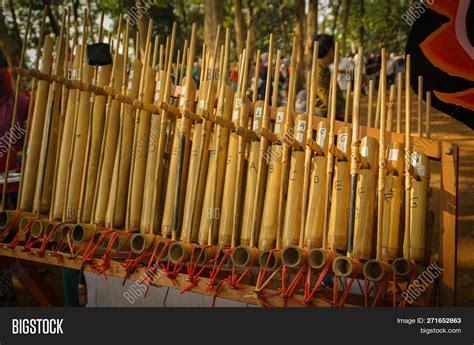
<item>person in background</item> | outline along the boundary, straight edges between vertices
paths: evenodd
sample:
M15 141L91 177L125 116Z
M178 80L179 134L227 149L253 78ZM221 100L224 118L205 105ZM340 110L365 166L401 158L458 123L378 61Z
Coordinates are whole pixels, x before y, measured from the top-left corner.
M320 34L315 38L319 43L318 60L319 58L318 79L318 87L316 91L316 116L328 117L329 90L331 78L331 71L330 67L334 59L334 37L326 34ZM336 95L336 115L337 119L343 119L342 113L344 106L344 99L339 88L337 88Z
M388 58L386 70L387 76L387 82L388 86L392 85L394 83L396 75L395 72L395 64L396 66L395 54L393 53L391 53Z
M2 184L2 192L3 190L3 176L5 171L7 155L13 111L15 99L15 93L12 87L12 80L10 70L4 61L0 61L0 152L0 172ZM21 154L23 147L24 138L26 131L26 120L28 115L29 99L29 94L26 92L22 92L19 97L16 122L13 129L12 136L12 148L8 165L9 172L19 170L21 163ZM13 182L8 185L8 198L12 203L15 208L16 204L18 189L18 182Z
M347 85L349 81L353 80L354 70L354 64L352 58L348 56L349 57L342 57L339 62L337 80L339 89L341 90L344 97L345 97L347 88Z

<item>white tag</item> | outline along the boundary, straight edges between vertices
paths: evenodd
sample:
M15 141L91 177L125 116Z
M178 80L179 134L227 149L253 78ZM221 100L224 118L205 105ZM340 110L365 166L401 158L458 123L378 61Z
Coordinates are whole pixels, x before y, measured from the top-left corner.
M256 108L255 115L256 118L260 118L262 116L263 110L261 107L257 107L259 108Z
M277 113L277 117L276 121L277 123L281 123L283 121L284 113L285 112L281 111Z
M279 133L280 131L280 123L276 123L275 126L275 133Z
M132 81L129 81L128 84L127 89L130 90L132 89Z
M233 120L237 120L239 116L239 111L237 110L236 109L233 113Z
M346 153L347 145L348 134L344 133L340 135L339 146L340 149L345 153ZM365 148L367 148L366 146Z
M388 160L391 161L396 161L398 158L398 154L399 150L397 149L390 149L389 151Z
M413 167L416 167L418 164L420 160L420 153L416 152L415 152L412 157L412 161L411 163Z
M240 108L242 105L242 98L237 98L235 104L236 108Z
M130 79L133 78L134 72L133 68L130 72L129 77Z
M317 144L321 147L325 146L324 145L325 140L327 132L327 129L325 128L320 128L318 134L317 140Z
M254 130L259 128L259 122L258 120L254 120L253 123L253 127L252 127Z
M297 136L296 138L298 142L302 143L304 138L304 133L306 126L306 121L302 120L299 120L297 123Z
M200 109L203 109L205 104L205 100L203 99L202 98L199 102L199 105L198 105Z
M156 84L156 90L160 90L161 86L161 82L159 80Z
M361 154L363 157L367 157L368 155L368 146L364 146L364 148L363 146L361 150Z

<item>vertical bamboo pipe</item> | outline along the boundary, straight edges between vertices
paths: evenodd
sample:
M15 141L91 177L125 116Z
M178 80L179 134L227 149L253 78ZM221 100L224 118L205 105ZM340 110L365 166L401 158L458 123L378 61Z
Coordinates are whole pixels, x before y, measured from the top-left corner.
M401 133L401 122L402 108L402 104L403 80L403 76L401 72L399 72L397 78L397 133Z
M61 220L64 212L65 200L67 195L64 192L66 189L68 165L69 159L68 159L72 144L74 124L74 118L76 99L78 96L78 89L70 88L68 94L68 99L65 113L63 129L63 134L61 139L59 157L58 162L54 200L54 205L51 214L54 220ZM73 60L74 60L71 73L71 78L76 78L76 74L75 71L79 70L81 45L76 45ZM69 79L72 80L79 80L77 79Z
M418 116L417 120L418 125L417 127L418 137L421 137L422 131L422 119L423 99L423 76L418 76L418 105L417 103L418 109Z
M260 153L263 164L267 165L267 178L262 215L258 245L259 250L263 251L275 248L276 244L276 239L278 224L278 214L277 209L278 205L279 183L281 179L281 150L277 149L282 146L276 145L269 146L268 139L262 135L261 139L265 145L261 148ZM264 100L268 110L262 112L266 117L262 123L262 129L270 130L270 118L268 112L270 103L273 109L277 109L278 101L279 67L281 59L281 51L278 49L276 57L273 82L273 92L271 100ZM278 117L282 122L284 111L278 111L283 114ZM271 78L267 76L267 83L271 82Z
M20 210L32 212L33 208L37 178L42 137L42 133L46 115L48 94L50 85L46 80L39 80L36 96L32 122L31 124L29 146L27 150L27 158L25 164L24 176L21 194ZM42 65L40 69L40 73L51 74L52 60L54 41L50 36L46 36L44 40L43 51L43 58Z
M338 250L343 251L347 250L348 234L348 226L347 211L350 206L350 161L352 134L349 127L343 127L338 131L336 149L339 154L334 163L334 173L331 196L331 203L329 219L328 240L328 247L334 251Z
M121 104L118 99L114 99L109 95L106 107L105 124L105 128L102 142L101 155L99 162L98 177L96 188L94 205L92 213L94 217L94 223L102 225L105 224L107 208L113 175L113 169L119 132L119 121L117 121L116 114L120 114ZM127 56L124 55L128 52L123 51L123 55L119 54L119 46L122 28L122 18L119 18L119 26L116 39L113 67L109 86L114 93L119 93L123 80L123 76L120 72L126 64Z
M260 141L251 141L250 146L250 152L248 161L245 196L243 207L242 228L240 239L241 245L250 246L251 248L255 247L255 239L258 239L259 232L263 198L261 196L263 193L262 189L264 186L266 174L266 166L263 161L263 155L266 151L266 147L262 148L262 145L269 146L266 138L261 137L261 127L263 124L263 114L270 109L264 104L269 104L270 100L270 92L272 69L271 69L273 57L273 35L270 33L266 87L265 94L265 102L261 103L259 108L257 108L257 84L254 80L253 100L254 104L254 119L252 123L252 130L260 137ZM258 49L255 70L255 81L258 77L258 64L260 57L260 52Z
M146 154L147 149L141 141L135 151L133 145L133 137L135 130L135 121L137 110L130 104L122 103L120 111L120 127L118 135L122 138L118 139L118 151L115 155L114 169L117 164L116 173L113 174L107 207L106 217L105 222L106 226L124 227L125 223L130 172L132 162L137 156ZM127 62L123 63L122 70L122 88L121 93L132 99L138 99L141 79L144 78L143 73L144 68L142 62L134 55L130 68L130 72L128 78L128 83L126 78L127 70ZM124 37L124 56L127 57L128 45L128 22Z
M90 120L89 114L91 105L91 95L90 91L82 91L81 89L76 103L72 146L69 157L68 184L65 210L66 212L64 219L67 221L77 221L79 214L81 188L88 135L89 120ZM93 69L85 60L85 47L87 43L88 27L86 26L84 30L84 34L82 43L81 60L82 62L80 68L81 72L81 77L80 81L87 85L92 83Z
M372 123L373 105L374 85L374 81L372 80L369 81L369 85L368 106L368 110L367 127L372 127Z
M288 172L289 146L283 139L282 148L282 170L280 186L278 210L278 220L277 243L277 248L281 248L290 241L287 239L283 239L285 226L285 194L287 193L288 183ZM291 71L289 84L288 99L286 113L283 125L283 137L290 129L290 124L294 114L294 106L296 74L296 53L296 38L294 38L293 43L291 63Z
M329 205L330 196L331 190L331 183L333 175L334 163L334 159L333 148L335 139L334 126L335 128L336 106L337 76L337 73L333 73L331 83L330 123L329 138L329 145L327 158L326 175L326 194L325 198L326 202L326 206ZM322 247L326 250L328 246L328 234L330 219L330 209L326 207L324 215L323 238L323 242ZM339 62L339 53L338 44L336 43L335 47L334 66L338 66Z
M196 240L201 245L206 246L209 240L209 229L212 228L212 243L216 242L218 234L214 227L218 225L220 213L220 202L222 193L223 181L223 174L222 181L218 170L222 161L222 156L219 151L224 150L227 154L227 147L223 148L222 144L228 145L228 137L222 137L223 130L218 133L218 128L214 126L214 132L212 138L213 123L204 116L203 123L195 126L196 135L200 135L195 142L198 149L195 162L198 178L194 186L197 190L196 201L192 208L192 224L191 231L186 236ZM214 113L216 94L217 92L218 98L223 97L220 92L225 92L222 75L216 76L216 72L223 73L226 46L220 46L219 66L217 70L216 67L217 56L213 59L210 76L211 80L206 81L203 85L207 86L204 103L211 102L211 113ZM220 116L224 115L221 108ZM192 197L186 200L189 201L195 197ZM211 256L207 255L205 261ZM206 253L213 252L209 249ZM217 54L216 48L213 53ZM209 91L213 92L212 97ZM217 100L218 105L221 100ZM226 107L231 107L232 103ZM214 79L218 78L217 83ZM225 103L220 102L221 106ZM219 148L215 147L218 143ZM203 178L206 174L207 172L207 177ZM217 48L218 44L214 46ZM216 143L217 138L219 142Z
M217 59L218 46L217 42L220 35L220 25L217 30L216 39L216 43L214 48L210 75L202 74L201 88L200 88L198 104L198 114L202 119L202 123L194 125L194 139L192 145L192 154L190 160L190 169L187 182L188 193L186 193L183 221L183 231L180 239L186 242L195 241L207 243L207 231L208 227L203 228L199 226L201 222L201 214L206 214L206 218L213 217L216 210L207 210L203 212L203 206L206 180L204 177L208 170L209 160L209 145L212 128L212 122L207 117L212 116L215 105L217 86L215 79L215 75ZM224 57L221 53L221 59ZM212 213L208 214L207 211Z
M389 94L389 98L387 110L387 118L386 125L387 123L386 130L389 132L393 131L392 130L393 120L393 116L395 101L395 85L391 85L390 88Z
M156 148L158 152L156 159L156 163L154 176L155 180L153 186L152 209L158 210L160 201L162 197L161 192L162 186L166 180L164 176L164 159L165 147L168 135L167 136L166 130L168 123L168 114L165 110L161 112L160 127L160 136ZM170 76L171 74L172 57L174 49L176 33L176 23L173 24L171 40L167 40L167 52L165 55L167 58L165 63L166 67L167 75ZM152 222L152 228L158 227L159 219L155 212ZM171 78L167 77L166 80L166 84L164 90L168 90L170 88ZM170 100L165 98L165 102ZM168 54L168 50L172 51Z
M345 110L344 121L345 125L347 125L349 121L350 105L350 100L352 84L351 85L350 79L347 83L346 97Z
M357 185L359 169L367 166L366 161L361 157L360 152L360 105L362 86L362 80L363 60L359 59L357 64L354 85L354 98L353 107L351 155L350 170L350 184L349 207L349 212L347 222L347 256L338 256L333 260L332 267L335 275L340 276L347 277L355 271L359 269L359 265L356 264L353 259L354 243L354 233L356 214L356 207ZM364 56L363 48L359 46L358 56Z
M81 217L80 221L84 223L90 223L91 220L95 189L98 175L98 169L102 139L102 135L104 131L106 106L108 97L104 95L98 95L92 94L92 117L89 122L89 139L87 153L87 157L84 174L83 187L84 191L81 194ZM106 65L96 68L95 84L99 87L103 88L109 84L112 71L112 65ZM99 42L102 42L103 30L103 12L99 29Z
M385 49L382 49L381 55L382 53L381 80L381 102L382 106L381 111L380 132L379 141L379 160L378 181L377 206L378 204L377 213L377 231L376 254L376 260L382 260L382 249L383 225L384 199L386 167L386 158L385 154L386 148L385 143L386 121L386 89L387 85L386 81L387 53ZM390 89L394 92L394 87ZM389 121L391 127L391 120L390 122ZM392 91L391 95L393 95Z
M405 125L405 212L404 253L404 257L406 257L409 261L411 257L411 251L408 249L411 248L411 222L410 218L411 214L410 205L410 199L412 186L411 181L411 105L411 55L407 53L406 60L405 89L405 114L406 118Z
M131 231L139 231L140 227L142 212L144 183L146 170L146 165L147 155L143 153L140 155L136 154L131 161L128 217L127 228ZM150 18L148 28L144 64L138 101L140 102L151 103L153 98L153 94L155 89L155 72L150 66L151 37L153 26L153 22ZM151 113L144 110L140 110L136 112L135 123L136 123L133 144L133 149L135 153L148 147L150 135L151 117Z
M187 167L189 163L189 153L191 145L190 140L191 134L192 120L184 116L184 112L189 111L194 111L195 104L196 84L192 77L192 67L194 63L196 44L196 25L192 24L191 39L187 65L187 72L185 82L185 89L181 99L180 104L182 115L179 125L179 142L178 151L177 174L176 188L174 192L174 199L172 239L177 240L182 220L183 205L185 198L185 185L187 174ZM170 190L166 193L170 195Z

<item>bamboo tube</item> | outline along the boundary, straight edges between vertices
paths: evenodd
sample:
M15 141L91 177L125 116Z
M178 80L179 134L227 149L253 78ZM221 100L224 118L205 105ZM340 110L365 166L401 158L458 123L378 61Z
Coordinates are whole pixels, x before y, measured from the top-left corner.
M281 159L283 150L281 145L272 145L270 148L269 157L267 158L268 172L267 184L264 205L262 215L262 219L261 228L258 245L259 250L265 251L266 250L270 250L276 248L277 242L278 214L277 209L279 201L280 185L282 170L282 163Z
M426 123L425 134L426 138L430 139L431 137L431 95L431 91L427 91L426 94Z
M393 260L401 254L400 248L401 239L400 226L400 215L402 200L403 169L404 169L403 145L399 142L391 142L387 148L387 169L389 173L385 178L385 188L383 196L384 207L383 214L383 226L382 237L383 241L382 246L382 258L385 260Z
M363 158L367 160L368 165L367 169L362 169L358 174L356 208L359 214L355 220L354 231L354 249L353 254L355 258L367 260L371 258L373 246L374 232L374 219L375 195L377 180L377 170L378 148L377 140L371 137L364 137L361 141L361 146L360 153Z
M354 98L353 107L352 130L351 158L350 169L350 186L349 209L347 243L347 256L336 256L331 265L336 276L348 277L359 269L360 265L352 259L353 253L354 243L356 212L357 185L359 169L368 167L366 160L360 154L360 141L359 137L360 125L360 103L362 87L362 78L363 60L361 59L357 63L354 85ZM363 48L359 46L358 56L364 56Z
M389 100L387 110L387 119L386 123L387 123L386 129L389 133L390 132L392 131L393 119L393 114L395 102L395 85L391 85L390 87L389 96Z
M225 43L224 58L220 75L219 102L217 105L216 116L223 117L225 102L225 91L226 79L228 75L229 58L230 50L230 29L227 27L225 35ZM235 192L234 205L234 209L232 223L232 229L234 235L238 228L238 213L239 197L240 191L239 189L242 178L243 168L243 155L245 148L244 137L239 137L238 148L237 170L236 173L237 178ZM232 110L234 118L236 110L240 111L239 118L241 126L247 123L247 102L244 91L241 95L240 106L239 103L239 94L237 91L236 96L236 101ZM211 185L214 186L211 194L210 209L216 211L217 207L218 198L222 183L219 186L219 177L223 177L219 170L219 164L216 164L216 171ZM218 125L216 129L216 139L214 144L216 157L216 162L219 162L221 154L220 149L222 144L223 126ZM218 236L218 229L216 229L217 222L213 218L208 227L207 245L212 245L216 240ZM247 50L243 64L244 70L242 76L242 90L246 90L247 86L248 70L249 59ZM247 49L250 45L250 37L248 34L247 39Z
M409 245L410 257L414 260L424 262L426 255L426 247L427 237L426 220L430 171L429 158L422 152L415 149L411 156L412 186L411 190L409 207L410 213L410 247ZM421 138L422 120L423 77L419 76L418 81L419 88L418 93L418 138Z
M403 80L403 76L401 72L399 72L397 78L397 133L401 133L401 123L402 105L402 101L403 83L402 85Z
M276 145L268 146L268 142L265 137L262 137L262 141L266 142L266 146L262 147L261 154L267 167L267 176L266 191L264 197L264 204L262 214L261 228L258 243L258 249L264 252L268 251L276 247L276 240L278 224L278 216L277 209L279 201L278 199L281 177L281 145ZM274 79L272 101L271 106L276 109L278 101L279 68L281 57L281 50L277 51L274 75ZM285 112L285 108L278 108L277 113L277 124L280 129L283 120ZM261 127L269 130L270 126L270 120L268 117ZM261 258L266 263L267 261L262 253ZM267 84L270 78L267 74ZM266 100L266 104L271 104ZM267 116L267 111L263 113Z
M17 118L18 107L20 92L21 75L17 74L15 89L15 95L13 111L12 115L12 119L9 132L8 147L7 156L5 162L5 168L3 176L4 180L2 187L2 191L1 212L3 213L6 204L8 185L9 165L11 152L13 132L14 127L16 126ZM22 44L22 48L20 57L19 68L22 68L24 57L26 51L26 47L31 24L31 20L32 6L30 5L28 12L27 24L24 37Z
M30 139L28 144L27 157L25 164L24 176L21 194L22 196L20 206L20 211L32 211L34 201L40 153L43 127L46 115L49 87L49 83L44 80L37 81L38 86L30 132ZM54 41L50 36L46 36L44 40L43 51L43 58L42 65L40 69L40 73L50 74L52 66L52 57Z
M96 188L94 205L92 211L94 219L94 223L104 225L106 220L106 215L113 175L113 169L116 151L119 132L119 120L118 122L114 114L120 114L121 108L121 103L116 99L109 95L106 107L105 126L102 143L101 154L99 161L98 177ZM129 53L124 51L123 55L119 54L119 46L122 27L122 21L120 16L115 48L113 67L109 86L115 93L119 93L123 81L124 84L122 71L125 67L127 58L126 54Z
M26 124L26 130L22 153L23 164L21 164L21 172L19 186L19 191L17 203L17 210L21 210L22 200L23 182L25 178L25 171L27 156L31 133L33 111L37 108L33 107L36 103L38 84L38 79L33 77L32 84L32 88L31 95L29 103L27 119ZM43 48L45 33L45 23L47 15L47 10L48 8L46 4L44 7L41 25L40 28L40 37L37 45L35 61L34 66L34 70L39 70L39 66L41 51L42 46ZM5 185L7 185L8 176L5 181ZM4 196L1 200L7 200ZM16 111L13 112L16 114Z
M418 116L417 121L418 119L418 124L417 128L418 136L420 139L422 132L422 122L423 92L423 76L418 76L418 100L417 104L418 108Z
M240 221L242 201L242 190L241 186L244 172L244 164L247 142L246 138L243 136L239 136L238 141L238 149L235 186L234 193L234 200L232 220L232 229L233 233L232 238L236 239L237 235L240 231ZM247 36L246 49L243 61L243 68L241 88L236 95L236 106L240 108L239 121L239 127L243 128L247 128L248 122L248 100L246 95L248 79L250 50L251 32L248 32ZM211 232L210 228L209 237L209 241L210 243ZM235 109L233 115L235 118Z
M281 186L282 165L283 147L275 143L270 147L260 149L260 154L268 166L268 170L267 183L262 215L262 220L260 234L258 242L258 246L259 250L266 251L276 248L280 249L281 245L278 231L279 229L279 223L278 207L280 202L279 198ZM277 51L277 63L275 67L275 75L273 88L272 107L277 109L277 115L273 132L276 136L281 137L283 133L283 123L285 119L286 107L277 107L278 101L278 95L275 91L277 88L280 70L277 68L280 60L281 52ZM270 117L263 123L262 127L266 129L270 127ZM264 115L268 114L264 110Z
M174 240L178 239L182 221L183 208L185 200L186 190L187 168L189 164L191 144L190 140L191 134L192 120L184 116L186 111L194 111L196 88L196 84L192 77L192 67L194 63L196 46L196 25L193 23L189 53L187 59L186 77L181 92L181 96L179 104L182 115L180 121L176 125L170 167L170 174L168 180L163 221L164 225L168 221L171 227L171 238ZM170 259L174 261L172 248L170 246ZM187 261L190 255L190 251L186 251L186 255L185 260ZM173 168L177 170L173 174Z
M294 148L291 158L290 171L290 175L288 175L289 146L287 140L283 140L282 175L278 209L279 217L277 241L281 238L281 244L282 248L281 255L281 259L283 264L288 267L297 267L306 259L306 255L302 255L301 248L297 247L303 241L300 235L301 227L301 213L303 190L303 186L299 187L294 178L304 179L304 168L305 156L304 152L296 152ZM288 95L288 101L287 112L284 127L284 137L286 137L290 128L290 118L293 118L294 108L294 101L296 85L296 77L295 73L291 73L290 78L290 85ZM295 40L293 46L292 64L291 71L296 71L295 48ZM287 191L287 199L286 208L284 198ZM291 226L293 221L295 221L295 227ZM279 248L279 242L277 242L277 248ZM293 195L297 199L293 200Z
M200 235L200 229L205 232L207 228L200 228L201 218L201 213L203 209L203 205L206 179L204 177L207 171L209 162L209 148L210 134L212 130L212 122L206 119L205 113L212 114L215 106L217 87L217 83L215 80L215 74L217 58L217 49L218 45L216 42L213 54L210 79L206 80L202 79L200 83L201 87L199 94L198 105L198 113L203 119L202 124L196 124L194 128L194 138L192 143L189 173L187 183L188 193L186 193L183 221L183 231L181 235L181 240L185 242L207 242L207 235L205 241L197 240ZM220 31L220 27L218 27L216 38L217 43ZM216 210L205 210L211 211L213 216ZM206 78L203 72L201 77ZM207 213L205 217L210 217ZM220 57L223 58L222 52Z
M303 183L302 183L304 176L304 152L298 151L293 151L291 157L288 187L288 198L286 204L285 225L284 223L282 238L282 247L284 248L290 245L297 246L299 243L299 239L300 235L298 230L298 226L301 222L301 203L303 191Z
M337 80L337 73L333 73L331 81L331 85L330 116L330 123L328 151L327 157L326 176L327 174L326 183L326 189L325 202L327 206L329 205L331 189L331 183L333 175L334 154L333 151L335 151L333 147L335 139L335 135L334 131L336 112L336 102ZM326 206L324 216L323 237L323 249L326 250L327 249L330 218L330 209ZM334 66L338 66L339 62L339 55L338 46L336 43L335 49ZM360 53L359 56L363 56Z
M220 246L228 246L230 241L231 248L235 248L237 240L239 236L238 220L237 220L239 208L237 204L239 200L237 194L241 194L239 180L239 169L243 164L242 156L244 153L242 137L241 139L235 131L230 134L228 150L226 171L224 185L219 236L218 242ZM247 122L246 118L247 104L241 90L246 88L241 86L245 83L245 70L248 64L247 46L243 53L239 70L239 78L237 90L234 96L234 102L232 112L232 121L236 127L240 126L244 127ZM247 39L248 44L250 39Z
M381 100L381 78L379 78L379 82L377 94L377 99L376 110L375 119L374 128L380 128L379 124L380 120L381 107L386 105L382 105Z
M61 148L61 144L65 128L65 120L69 97L69 89L65 82L61 88L61 97L59 127L59 132L56 141L57 141L56 148L57 146L52 187L52 194L50 212L49 217L51 221L55 220L56 199L57 189L57 182L59 171ZM72 80L73 62L70 57L74 55L70 53L70 19L71 9L69 6L66 21L65 51L64 55L65 59L63 74L64 80ZM58 220L62 215L62 205L64 201L63 199L59 213ZM74 102L76 95L74 92ZM26 140L24 145L27 145Z
M90 121L90 136L88 146L88 158L85 172L84 173L85 180L83 183L84 193L81 193L81 217L80 221L88 224L91 220L95 189L98 176L98 169L102 139L102 135L104 131L106 106L108 97L103 95L93 95L93 102L92 118ZM106 65L98 68L96 83L97 86L103 88L109 84L112 71L112 65ZM102 35L102 26L101 24L99 33L100 39Z
M203 205L202 203L204 198L202 185L204 181L198 178L207 172L209 161L209 139L206 139L207 135L203 131L210 132L212 123L209 120L202 123L196 123L194 127L187 187L189 193L186 193L185 204L183 215L183 230L181 234L181 240L185 242L198 242L200 215ZM198 114L202 116L207 109L203 109L206 107L206 96L210 87L212 96L210 98L210 109L214 108L215 95L217 91L217 83L213 80L206 80L201 83L201 89L199 90L198 109ZM204 126L208 127L204 131Z
M344 122L347 126L348 121L349 122L350 104L350 100L352 85L350 81L351 80L347 81L346 97L344 118Z
M411 251L408 249L411 248L411 222L410 218L411 214L410 207L411 201L410 201L412 185L411 180L411 159L412 155L411 148L411 55L407 53L406 60L405 91L405 114L406 118L405 125L405 198L405 220L404 243L404 257L409 261L411 258ZM397 271L395 266L393 270Z
M38 180L36 190L39 194L35 202L41 213L45 213L50 211L52 202L52 194L56 160L57 148L57 143L59 134L61 95L61 84L54 80L49 91L49 96L47 112L43 134L43 140L40 158L40 166L38 172ZM65 25L65 18L67 14L67 10L65 10L62 17L60 34L56 44L54 75L62 77L62 73L64 69L64 62L65 42L63 38ZM41 189L37 188L41 185Z
M70 152L69 161L67 194L65 206L66 214L63 220L70 221L77 221L78 213L80 205L81 188L83 175L88 135L89 120L90 120L89 114L91 105L90 99L91 95L90 91L80 91L76 101L72 147ZM93 68L84 62L84 66L80 67L82 72L80 81L89 84L92 82L93 72ZM83 50L85 49L86 42L83 38ZM81 54L81 60L84 60L84 51ZM87 30L86 28L84 36L87 37ZM74 209L74 213L69 211Z
M153 184L155 180L155 170L157 154L156 146L162 131L160 127L161 115L159 114L153 114L151 122L150 137L148 148L148 153L145 180L145 185L143 193L143 203L141 229L142 233L147 234L158 233L158 228L157 224L153 224L153 212L157 212L151 208L153 195ZM167 72L163 70L158 72L155 94L155 98L154 103L157 105L169 98L172 83L169 79ZM166 85L168 85L168 89L164 90Z
M162 187L165 183L164 172L164 159L165 147L168 135L167 136L166 130L168 123L168 115L167 111L161 111L160 128L160 134L157 147L158 153L156 159L156 163L154 175L155 180L153 186L152 209L156 210L159 208L159 204L162 197L161 193ZM173 26L171 40L167 40L167 53L164 55L167 56L165 63L168 77L166 79L164 90L171 89L170 82L171 84L171 76L172 52L174 48L176 32L176 23L173 23ZM152 228L154 229L159 227L159 219L155 212L152 222ZM168 54L168 49L172 51ZM167 102L168 99L164 98Z
M254 140L250 144L250 152L248 162L245 194L245 198L243 207L242 228L240 239L241 245L255 247L255 241L259 236L259 220L261 219L263 207L262 188L264 188L265 180L267 173L267 167L264 163L263 157L268 146L267 139L261 137L261 129L263 125L263 113L269 111L268 107L265 107L265 103L269 104L270 98L271 68L273 56L273 35L270 35L269 52L269 59L267 71L265 102L261 101L257 102L258 68L258 63L260 59L260 50L257 51L253 92L254 114L254 118L252 122L252 130L260 137L260 142ZM266 114L267 129L269 127L268 114Z
M146 168L147 155L142 153L141 155L137 154L140 150L148 147L149 143L151 122L151 113L147 111L141 110L136 113L135 123L136 121L135 132L133 142L133 152L136 153L131 161L129 199L129 207L127 215L128 220L126 226L131 231L139 231L141 221L143 200L143 196ZM148 29L145 53L145 62L142 76L140 84L139 102L151 103L156 84L154 71L149 65L150 52L151 48L151 35L153 26L153 22L150 18Z
M369 85L368 106L368 110L367 127L372 127L373 106L374 86L374 81L372 80L369 81Z
M325 202L326 174L327 160L328 138L329 126L328 121L324 120L318 123L316 141L314 144L318 146L322 153L314 155L311 161L311 172L309 184L310 188L306 215L304 246L309 250L321 247L323 238L324 214L324 210L326 206ZM329 241L331 244L331 237Z
M328 246L334 251L339 250L343 251L347 250L348 234L348 222L347 213L350 203L350 158L351 148L349 144L352 142L352 130L348 127L343 127L338 132L336 149L343 155L335 160L334 167L334 175L332 187L332 192L330 213L328 235Z
M380 123L378 171L377 202L377 219L376 256L375 260L370 260L365 263L363 269L363 273L366 278L372 281L380 281L386 276L388 267L383 261L383 240L387 233L384 233L384 216L385 202L384 197L387 168L386 170L387 163L386 154L385 135L387 124L387 109L386 105L387 97L387 81L386 83L387 54L386 50L383 48L381 53L382 61L380 77L381 83L381 118ZM394 88L393 86L392 99L392 101L394 96Z
M413 179L410 197L410 233L411 237L410 242L410 257L414 260L423 262L425 258L426 232L427 194L428 196L429 177L430 171L429 161L426 155L420 152L414 151L411 157L413 169L416 178Z
M67 196L64 192L66 189L69 154L70 153L73 139L74 121L75 106L78 95L78 89L70 88L68 94L67 109L65 113L63 130L63 134L61 139L59 156L56 180L56 183L54 199L54 206L52 210L52 216L53 220L57 220L62 219L63 216L66 196ZM72 69L72 77L76 78L80 77L74 72L79 70L81 45L75 46L74 61Z
M146 154L147 150L144 143L140 140L135 149L133 148L134 140L133 136L135 129L135 120L137 111L131 104L121 104L121 115L122 127L120 131L121 139L118 156L120 157L120 162L116 159L117 168L118 168L117 174L113 175L106 216L106 226L124 227L125 225L128 191L130 176L130 172L132 161L138 157ZM142 62L135 57L132 62L129 76L127 84L124 77L123 82L122 93L125 93L127 97L134 99L138 98L143 69ZM147 78L151 78L149 72ZM153 136L150 133L150 141ZM126 90L123 89L126 84ZM151 131L154 128L152 124ZM125 71L126 65L123 66Z
M183 115L180 119L176 121L174 131L168 177L161 230L162 236L168 238L177 239L182 218L179 214L182 214L181 204L184 200L185 193L182 193L181 187L184 183L186 177L186 173L183 167L186 166L189 160L191 119L187 118ZM196 86L192 78L190 73L188 73L180 90L179 106L182 114L186 111L193 111L196 90ZM195 48L195 25L193 25L192 36L192 48L188 60L188 66L193 63ZM189 72L192 68L188 68Z
M211 146L209 162L209 171L207 175L206 186L202 210L200 225L199 229L209 229L211 222L219 223L219 214L209 214L209 210L221 210L225 174L230 132L227 127L217 128L214 134ZM217 115L226 120L230 120L232 113L233 90L229 85L225 85L225 92L224 109L219 111L223 115ZM199 241L200 245L207 244L207 233L206 237L202 236ZM218 241L217 231L212 236L212 242ZM216 193L215 205L212 205L212 195ZM219 150L217 151L217 144L220 141ZM222 138L219 141L218 135ZM230 244L230 237L227 242ZM218 226L215 223L214 227Z

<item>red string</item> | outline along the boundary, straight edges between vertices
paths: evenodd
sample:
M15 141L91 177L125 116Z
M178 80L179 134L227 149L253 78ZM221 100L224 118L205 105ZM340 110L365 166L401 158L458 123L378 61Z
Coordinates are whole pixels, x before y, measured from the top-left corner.
M333 253L330 249L328 252L328 260L325 266L319 275L317 280L312 290L310 292L311 284L311 267L308 266L308 270L307 279L305 286L304 302L306 305L310 305L313 298L327 274L328 273L332 263L333 257Z

